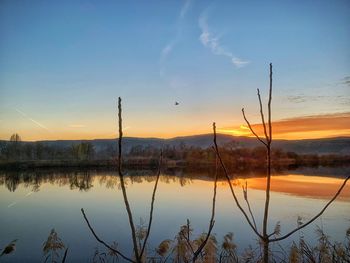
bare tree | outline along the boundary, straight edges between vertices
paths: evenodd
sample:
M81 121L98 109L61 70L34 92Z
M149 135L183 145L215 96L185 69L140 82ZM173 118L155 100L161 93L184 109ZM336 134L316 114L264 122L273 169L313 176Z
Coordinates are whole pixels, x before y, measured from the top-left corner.
M21 141L21 137L16 133L11 135L10 140L11 142L15 142L16 143Z
M129 223L131 231L131 235L133 244L133 257L129 257L120 251L114 246L114 247L108 244L96 234L87 217L83 208L81 210L84 218L90 230L97 241L106 247L106 248L120 256L125 260L131 262L139 263L143 262L143 257L145 252L145 248L148 240L151 229L153 217L154 203L160 175L161 171L162 161L162 150L161 152L159 160L157 175L152 195L151 205L148 224L146 235L141 245L138 244L136 230L132 213L130 205L128 200L127 193L125 185L124 175L122 171L122 140L123 136L122 123L122 112L121 99L119 96L118 101L118 125L119 129L118 150L118 172L124 201L128 216Z
M89 221L83 208L81 210L84 218L90 230L97 241L103 245L109 250L120 256L125 260L130 262L141 263L146 261L145 254L145 250L150 233L152 224L154 207L155 198L159 180L161 170L163 154L162 150L161 150L158 167L157 176L152 195L148 224L142 244L135 225L131 208L128 199L122 167L122 140L123 136L122 123L122 112L121 99L119 96L118 101L118 126L119 130L118 149L118 171L123 198L127 213L130 227L133 246L133 257L128 257L114 246L110 245L98 236ZM216 196L218 173L217 175L218 164L218 160L216 160L216 168L214 185L211 216L208 228L208 231L201 242L194 249L190 243L189 243L193 254L192 258L192 262L195 262L199 258L209 239L215 222L215 212ZM189 242L189 238L186 240ZM189 220L188 225L189 227Z
M231 192L237 206L244 216L248 224L261 241L263 246L263 255L262 259L264 263L268 263L270 258L269 243L275 242L283 240L315 221L319 217L322 215L327 208L339 195L350 178L350 175L346 178L331 200L323 207L323 209L306 223L299 226L288 233L279 237L275 237L280 235L280 225L278 221L273 232L269 233L267 228L268 224L268 220L270 199L271 173L271 155L272 133L271 111L272 91L272 65L270 62L269 87L268 110L268 119L266 124L262 102L259 89L257 89L257 94L259 102L260 112L264 135L264 139L259 136L246 117L244 107L242 110L243 117L252 133L266 148L266 177L265 200L264 212L262 228L262 233L258 230L248 199L248 190L246 185L243 189L244 198L248 206L249 212L249 216L248 214L241 205L236 195L231 182L231 179L225 166L222 160L216 139L216 128L215 123L213 124L214 142L215 150L229 185Z

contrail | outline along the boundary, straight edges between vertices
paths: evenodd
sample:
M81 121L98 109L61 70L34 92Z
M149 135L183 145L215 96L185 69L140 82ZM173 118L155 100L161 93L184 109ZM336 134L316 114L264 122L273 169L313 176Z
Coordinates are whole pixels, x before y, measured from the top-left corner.
M25 113L20 110L15 108L16 112L18 112L18 113L32 122L43 129L47 130L48 132L52 132L51 130L46 127L46 126L31 118Z

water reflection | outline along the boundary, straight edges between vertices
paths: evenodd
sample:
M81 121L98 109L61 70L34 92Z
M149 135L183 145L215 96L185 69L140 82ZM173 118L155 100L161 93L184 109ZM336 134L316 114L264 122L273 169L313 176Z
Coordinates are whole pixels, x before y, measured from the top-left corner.
M19 185L22 184L27 188L31 188L32 191L39 191L42 184L49 183L60 187L69 185L71 190L77 189L81 191L89 191L94 185L95 182L109 189L117 187L120 190L120 182L117 173L113 171L93 171L88 170L82 171L71 171L65 172L52 170L44 171L37 171L27 172L5 171L0 172L0 185L5 185L10 192L15 192ZM141 171L128 171L126 177L126 185L131 184L147 182L153 182L157 179L152 170L143 170ZM192 177L178 176L173 173L168 174L162 174L161 181L168 184L173 183L179 183L182 187L191 182L191 178L197 178L196 174Z
M274 176L271 183L271 192L278 192L297 196L324 199L331 199L338 190L344 179L340 178L328 177L310 176L306 176L291 174L280 176ZM239 179L239 184L246 182L251 189L264 190L266 186L266 182L265 178L258 177L260 178ZM341 194L338 196L338 200L350 200L350 185L346 185L343 190Z
M64 242L69 246L69 262L87 262L91 260L97 242L89 231L80 213L80 208L84 207L99 234L111 245L115 240L122 251L131 256L130 232L120 189L120 181L116 172L96 170L38 170L28 172L0 171L0 225L1 247L18 237L18 248L12 260L3 262L35 262L42 261L41 247L51 229L55 228ZM154 229L150 237L150 248L155 249L164 240L174 240L187 218L191 220L193 231L192 241L197 239L207 229L213 185L212 171L193 171L171 170L163 173L160 179L154 217ZM294 228L299 214L306 220L320 210L328 198L323 192L332 192L332 187L340 184L347 170L321 170L306 171L288 171L274 175L272 190L271 229L280 220L283 232L288 232L289 228ZM233 232L238 246L237 253L242 254L251 245L256 246L252 233L243 222L242 218L234 203L225 180L221 178L218 184L218 192L216 224L213 231L219 244L228 232ZM147 170L136 171L128 170L125 180L136 221L141 217L147 220L149 202L156 177L155 171ZM342 241L349 224L349 186L346 187L343 198L333 204L321 220L315 223L325 227L327 233L332 235L333 240ZM239 199L243 200L241 185L247 183L250 190L252 209L256 216L257 222L261 222L261 210L264 200L264 179L261 173L250 172L241 174L231 174L240 179L234 181ZM313 225L303 233L312 240L316 240L314 232L317 225ZM313 186L318 191L310 191Z
M71 190L88 191L97 184L108 189L116 188L120 190L120 181L116 171L90 170L70 170L66 171L54 170L37 170L28 172L14 171L0 171L0 185L5 185L9 192L15 192L20 184L34 192L39 191L42 184L50 183L49 184L61 187L68 186ZM298 196L325 199L331 198L338 189L349 169L342 168L342 170L336 169L330 170L335 172L329 174L329 169L324 170L314 169L312 170L308 169L301 175L302 171L296 171L292 173L287 171L274 174L271 186L271 191L283 193ZM170 170L161 174L160 181L166 184L178 184L182 187L192 183L195 180L201 180L204 185L207 181L209 188L214 180L212 171L190 172L179 170ZM241 186L247 184L249 189L264 190L266 185L265 176L261 173L232 173L232 183L236 186ZM155 172L151 170L129 170L126 174L125 181L126 187L131 184L141 184L145 182L151 183L156 180ZM350 187L348 184L338 198L342 200L350 200ZM218 182L220 187L228 187L227 183L224 178L219 176Z

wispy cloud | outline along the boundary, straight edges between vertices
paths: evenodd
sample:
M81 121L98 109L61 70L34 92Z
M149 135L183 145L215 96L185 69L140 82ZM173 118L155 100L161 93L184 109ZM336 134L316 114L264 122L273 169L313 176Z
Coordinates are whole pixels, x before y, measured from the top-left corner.
M200 29L201 29L201 34L199 38L201 42L205 47L210 49L213 54L217 55L224 56L230 59L231 63L235 66L239 68L243 67L250 63L249 61L241 59L234 55L231 51L227 50L221 45L220 41L220 37L218 35L214 35L210 30L207 21L208 20L206 11L204 11L200 16L198 21Z
M185 0L184 4L182 6L176 22L176 33L173 39L172 39L162 48L160 56L160 75L163 76L164 72L164 67L163 65L165 61L169 55L173 50L175 46L178 42L181 36L182 32L182 24L185 17L188 11L189 10L193 0Z
M25 113L22 111L18 109L15 109L15 111L32 122L43 129L44 129L49 132L53 132L51 130L41 123L31 118Z
M324 103L335 103L341 105L350 105L350 96L344 95L308 95L301 94L297 95L290 95L284 98L289 102L290 102L294 104L307 103L313 102Z
M161 56L160 60L161 64L164 63L164 62L167 57L172 51L175 44L175 42L177 42L177 40L175 41L174 39L174 41L169 43L163 48L161 52Z
M340 83L342 84L350 87L350 76L345 76L347 77L342 78Z
M181 9L179 17L179 19L183 19L188 11L190 7L192 0L185 0L185 2Z

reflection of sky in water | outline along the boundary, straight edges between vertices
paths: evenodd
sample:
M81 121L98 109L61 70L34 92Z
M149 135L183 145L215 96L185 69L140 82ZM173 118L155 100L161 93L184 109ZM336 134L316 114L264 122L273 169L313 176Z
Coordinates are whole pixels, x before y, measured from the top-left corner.
M18 237L17 250L13 256L3 258L1 262L37 262L42 259L42 245L53 227L62 239L70 248L68 260L73 262L79 258L85 262L92 257L94 248L97 244L83 220L80 209L84 208L96 232L107 241L112 242L116 239L123 251L130 251L131 237L126 213L121 192L118 188L119 179L110 172L101 172L95 177L88 174L60 173L35 177L24 174L18 177L16 182L9 182L4 175L0 175L0 212L0 247ZM153 226L149 242L151 248L155 247L161 240L174 237L180 226L190 219L196 235L207 230L210 214L213 182L209 180L184 178L172 176L161 176L156 197ZM277 221L281 220L282 234L295 227L298 215L302 216L305 221L319 211L341 183L341 179L317 176L288 175L274 177L272 185L272 196L270 213L271 231ZM255 245L254 236L234 203L227 184L223 181L218 183L217 207L214 231L219 242L221 242L223 235L230 231L234 232L237 244L241 250L250 244ZM349 186L347 186L340 200L335 202L316 223L323 226L326 233L331 234L334 240L342 241L346 230L350 225ZM127 191L136 223L141 217L147 220L155 177L133 177L133 182L127 179ZM265 194L262 190L264 183L264 178L248 178L250 202L256 218L258 226L261 226ZM315 238L315 223L303 231L311 241ZM242 201L242 192L239 184L246 181L241 178L235 189ZM292 239L287 240L288 245ZM294 238L299 236L295 233Z

